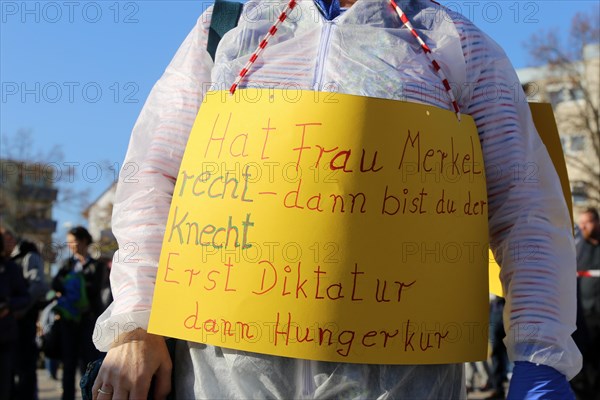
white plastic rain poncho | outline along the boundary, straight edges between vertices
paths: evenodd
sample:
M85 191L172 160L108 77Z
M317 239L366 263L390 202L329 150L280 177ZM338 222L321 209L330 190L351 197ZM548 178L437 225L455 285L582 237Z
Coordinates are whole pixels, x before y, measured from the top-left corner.
M570 220L557 175L535 128L519 81L503 50L463 16L427 0L411 0L398 2L445 72L462 112L473 116L478 128L488 179L490 242L496 258L502 266L501 278L507 299L504 318L507 346L511 359L551 365L570 379L580 370L581 357L570 336L575 328L575 257ZM246 3L238 27L227 33L219 45L214 66L206 48L211 9L202 15L153 89L134 128L118 187L112 225L121 249L119 259L114 259L111 280L115 301L99 319L95 339L98 348L107 351L117 334L134 326L147 328L159 255L175 181L188 136L205 93L210 87L227 90L287 3L267 0ZM386 0L360 0L333 21L326 21L312 0L302 0L285 21L239 87L278 87L343 93L418 102L451 109L447 94L423 51ZM182 342L176 356L177 396L181 398L396 398L417 399L458 398L464 395L462 365L385 366L328 363L269 356ZM132 257L125 254L134 248L136 252ZM348 118L341 109L339 118Z

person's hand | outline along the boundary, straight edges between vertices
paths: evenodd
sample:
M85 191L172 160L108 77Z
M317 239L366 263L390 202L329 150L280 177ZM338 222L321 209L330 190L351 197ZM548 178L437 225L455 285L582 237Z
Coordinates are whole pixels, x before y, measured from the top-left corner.
M154 391L151 398L164 400L171 390L171 377L172 363L163 337L150 334L140 328L122 337L118 344L109 350L102 364L92 390L93 400L106 400L147 399L153 376L154 378Z
M522 361L516 361L513 369L513 373L510 384L507 400L570 400L575 398L568 382L565 376L553 368L548 366Z

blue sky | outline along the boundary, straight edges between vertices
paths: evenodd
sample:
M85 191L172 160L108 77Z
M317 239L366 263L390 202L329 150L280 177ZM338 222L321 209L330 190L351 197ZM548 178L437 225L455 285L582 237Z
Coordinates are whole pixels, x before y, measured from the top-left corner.
M131 129L152 86L159 77L179 45L210 1L179 1L153 0L131 1L102 0L92 1L12 1L0 0L0 134L13 136L18 129L31 129L33 137L32 147L41 150L60 144L65 154L64 162L76 163L77 188L90 188L92 200L102 193L115 178L113 169L104 169L99 177L96 163L120 165L125 154ZM567 35L570 19L578 11L598 13L596 2L591 0L579 1L481 1L441 1L447 6L466 15L497 41L505 50L516 68L528 66L530 60L522 43L539 30L560 29ZM84 223L79 209L63 207L54 211L59 223L58 235L64 235L64 223Z

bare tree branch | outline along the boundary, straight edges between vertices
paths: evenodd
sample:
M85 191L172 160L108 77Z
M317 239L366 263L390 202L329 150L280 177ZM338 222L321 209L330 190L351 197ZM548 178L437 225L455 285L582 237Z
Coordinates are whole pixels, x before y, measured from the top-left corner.
M541 31L533 35L525 45L528 49L535 65L544 66L546 75L544 79L547 85L556 84L576 93L579 97L565 104L560 104L556 110L557 123L564 134L582 133L587 139L585 149L577 155L567 154L566 160L571 169L577 171L577 180L585 185L588 198L593 203L600 204L600 117L599 102L600 84L597 70L593 71L589 70L591 62L585 59L585 50L587 45L593 44L597 45L600 41L600 21L597 17L600 13L600 6L593 6L588 13L577 13L572 20L568 37L564 40L559 34L562 30Z

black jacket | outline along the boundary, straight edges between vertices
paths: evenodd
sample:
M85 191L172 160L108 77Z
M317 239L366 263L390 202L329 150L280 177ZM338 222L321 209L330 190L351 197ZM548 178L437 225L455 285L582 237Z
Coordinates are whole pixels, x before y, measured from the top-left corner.
M8 309L9 313L0 319L0 342L4 343L17 340L17 324L14 313L25 309L28 305L30 301L30 297L27 286L27 282L24 278L20 267L10 260L2 258L0 258L0 316Z
M581 310L586 317L600 318L600 278L596 277L583 277L578 279ZM600 270L600 245L595 245L585 240L581 240L577 246L577 271Z

